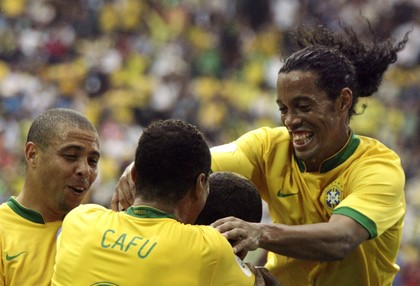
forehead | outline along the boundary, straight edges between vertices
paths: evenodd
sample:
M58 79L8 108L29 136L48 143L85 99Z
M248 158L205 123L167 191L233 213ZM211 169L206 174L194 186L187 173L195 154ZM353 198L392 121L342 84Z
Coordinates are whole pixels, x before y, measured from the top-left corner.
M285 101L309 98L316 100L326 99L327 97L326 93L319 89L317 85L317 77L316 73L309 71L292 71L287 73L281 73L278 75L277 88L277 93L278 101Z
M97 133L91 130L87 129L81 129L77 127L71 126L62 126L56 130L56 135L52 141L50 145L59 148L57 149L79 148L85 149L91 152L99 153L99 137Z
M312 90L317 87L316 84L317 80L317 76L314 72L308 71L292 71L287 73L281 73L278 75L277 88L281 90L293 88L293 89L304 90Z

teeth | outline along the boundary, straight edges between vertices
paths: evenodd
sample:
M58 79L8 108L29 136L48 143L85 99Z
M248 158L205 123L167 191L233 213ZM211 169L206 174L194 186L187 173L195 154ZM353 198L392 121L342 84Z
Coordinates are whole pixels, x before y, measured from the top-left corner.
M79 192L80 192L80 193L84 191L84 189L82 188L73 188L74 191Z
M294 140L300 140L309 139L311 136L311 134L307 133L309 134L294 134L293 137Z
M310 133L301 133L297 134L293 134L293 141L296 143L303 144L307 142L312 136Z

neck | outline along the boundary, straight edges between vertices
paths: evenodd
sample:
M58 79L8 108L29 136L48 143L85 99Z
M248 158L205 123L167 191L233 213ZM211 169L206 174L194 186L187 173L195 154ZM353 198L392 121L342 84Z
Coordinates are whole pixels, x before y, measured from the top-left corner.
M320 159L315 159L308 160L304 162L305 164L306 170L309 172L316 172L320 170L323 163L329 159L337 154L340 150L344 148L349 141L351 134L351 132L347 126L345 135L344 132L338 141L337 139L337 146L326 158Z
M172 205L172 204L155 201L150 201L137 197L134 201L133 206L137 206L141 205L151 207L157 209L166 213L172 215L179 221L181 221L179 213L177 209L177 206Z
M151 201L138 197L136 197L134 201L133 206L137 206L141 205L145 206L152 207L159 210L171 215L175 217L177 221L184 223L192 223L195 219L191 222L190 213L190 208L186 206L188 206L188 202L185 198L189 196L185 196L185 197L176 203L172 204L166 202L156 201Z
M16 197L16 201L20 203L23 207L40 213L43 218L45 223L50 222L58 221L62 221L65 215L60 212L55 211L48 207L47 203L45 202L45 198L38 199L38 196L35 194L31 194L25 186L21 193Z

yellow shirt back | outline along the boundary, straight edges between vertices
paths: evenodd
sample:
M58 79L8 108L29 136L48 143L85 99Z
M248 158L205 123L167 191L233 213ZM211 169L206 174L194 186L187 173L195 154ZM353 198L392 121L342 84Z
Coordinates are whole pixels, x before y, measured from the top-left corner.
M64 221L57 245L57 253L55 269L52 281L52 285L187 285L191 286L218 285L254 285L255 278L248 267L234 255L231 245L221 234L211 227L182 224L169 215L158 210L143 206L130 207L126 212L115 212L98 205L87 204L77 207L67 215Z

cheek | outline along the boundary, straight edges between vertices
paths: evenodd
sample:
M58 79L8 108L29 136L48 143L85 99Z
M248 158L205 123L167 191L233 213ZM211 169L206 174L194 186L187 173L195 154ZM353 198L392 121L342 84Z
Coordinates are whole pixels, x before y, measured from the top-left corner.
M323 116L322 121L323 119L324 126L328 129L336 129L337 125L338 127L338 122L336 117L330 116Z
M96 168L94 169L92 169L90 173L91 181L93 182L97 177L98 173L98 169Z

